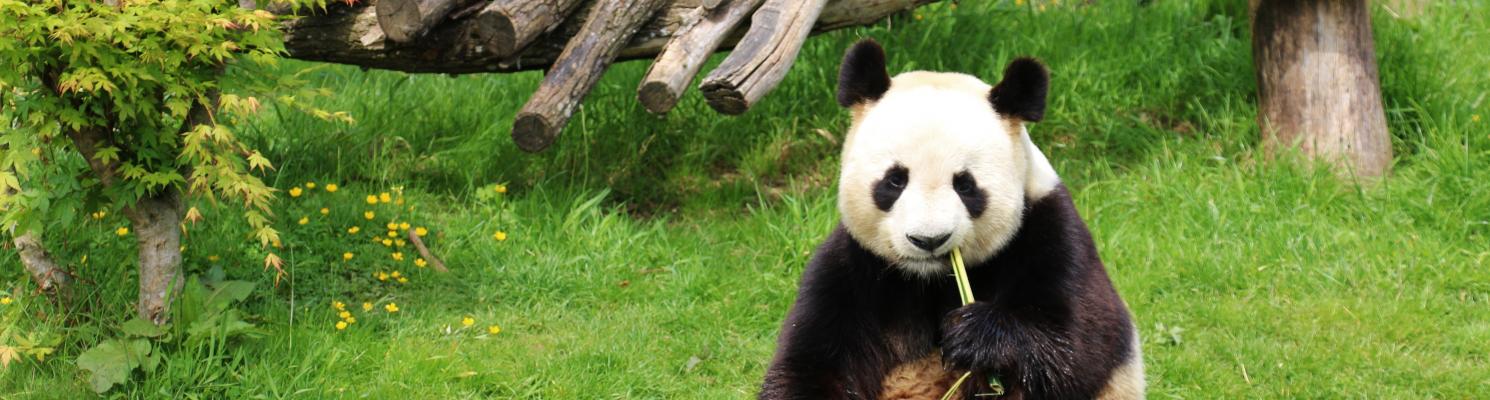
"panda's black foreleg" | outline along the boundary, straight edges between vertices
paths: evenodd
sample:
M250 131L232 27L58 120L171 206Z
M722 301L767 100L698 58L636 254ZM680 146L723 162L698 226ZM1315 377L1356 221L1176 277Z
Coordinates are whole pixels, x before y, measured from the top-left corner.
M1066 335L1052 324L1037 318L1022 318L1022 314L988 302L976 302L948 312L943 321L942 350L944 360L955 370L974 371L976 375L997 376L1005 386L1032 399L1065 398L1071 393L1072 349Z

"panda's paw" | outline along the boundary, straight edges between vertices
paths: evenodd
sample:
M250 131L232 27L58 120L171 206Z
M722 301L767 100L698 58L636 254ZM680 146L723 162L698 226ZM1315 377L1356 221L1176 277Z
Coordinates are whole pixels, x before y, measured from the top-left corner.
M975 302L949 312L943 320L942 352L943 360L956 370L982 370L995 369L1001 366L1000 344L996 340L998 336L997 317L993 304L982 302Z

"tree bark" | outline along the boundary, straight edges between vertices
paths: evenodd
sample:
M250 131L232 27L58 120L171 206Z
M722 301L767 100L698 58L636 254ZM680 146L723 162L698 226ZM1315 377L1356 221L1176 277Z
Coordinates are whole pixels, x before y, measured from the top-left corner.
M542 34L555 28L580 4L580 0L496 0L486 5L472 17L471 23L464 24L470 31L469 36L473 42L484 43L494 57L508 57L518 52Z
M476 0L379 0L375 6L379 26L389 39L401 43L411 42L425 34L429 29L443 21L452 12Z
M753 14L750 29L732 53L713 71L706 77L700 87L709 105L718 112L731 115L741 114L781 82L792 65L802 45L823 8L828 0L769 0Z
M763 0L732 0L722 8L717 4L712 7L701 7L685 21L681 29L660 52L652 64L638 89L638 99L648 111L657 114L665 114L674 107L701 68L704 62L732 32L736 31L736 26L759 6Z
M519 148L531 152L541 151L551 145L572 115L574 110L613 61L620 50L645 21L668 3L664 0L601 0L595 4L590 16L577 35L584 40L572 40L556 60L555 66L547 73L543 82L517 115L513 128L512 135Z
M1376 177L1388 173L1391 165L1391 142L1382 105L1369 11L1365 0L1253 0L1253 52L1260 98L1259 122L1265 151L1271 155L1296 147L1306 156L1331 162L1339 166L1344 174L1361 177Z
M539 36L514 55L500 55L484 42L471 38L470 33L479 23L477 18L459 18L437 25L415 45L401 45L387 41L377 23L375 9L363 1L351 7L335 2L325 14L302 17L286 23L286 48L291 58L356 65L364 67L422 73L451 73L511 72L548 69L587 18L586 7L582 7L550 32ZM707 0L669 0L669 5L638 30L616 57L616 61L653 58L683 25L686 17ZM814 33L873 23L893 14L911 9L935 0L832 0L822 11L813 29ZM735 40L728 37L716 50L732 48Z
M39 290L55 302L65 305L70 304L72 280L68 270L58 265L46 250L41 238L33 233L28 232L14 237L13 242L17 249L24 267L37 285Z
M181 269L180 229L184 207L179 191L169 186L160 192L140 200L135 205L124 210L124 214L130 221L135 234L138 248L139 276L139 290L137 312L139 317L159 325L169 320L170 305L184 285Z

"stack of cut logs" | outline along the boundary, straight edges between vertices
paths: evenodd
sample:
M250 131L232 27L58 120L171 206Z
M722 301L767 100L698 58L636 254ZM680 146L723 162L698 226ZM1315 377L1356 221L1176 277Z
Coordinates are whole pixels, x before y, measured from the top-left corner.
M664 114L674 106L710 54L721 48L735 48L721 65L706 75L699 87L712 109L731 116L744 112L784 79L808 34L873 22L936 0L376 0L371 3L335 7L320 14L290 21L286 43L291 57L411 72L449 73L506 72L547 68L545 80L515 118L512 135L519 147L532 153L550 147L579 104L613 61L656 57L638 89L638 98L649 112Z

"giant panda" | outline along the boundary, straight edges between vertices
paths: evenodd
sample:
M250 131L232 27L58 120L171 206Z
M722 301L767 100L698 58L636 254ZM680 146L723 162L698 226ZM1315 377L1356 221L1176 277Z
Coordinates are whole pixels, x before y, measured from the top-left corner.
M1136 330L1125 305L1111 283L1088 230L1049 161L1031 141L1025 125L1043 119L1049 74L1040 62L1027 58L1012 60L994 87L966 74L917 71L888 76L883 48L867 39L849 49L840 67L837 101L852 112L852 123L842 151L838 198L841 222L817 249L803 273L796 300L785 319L759 399L938 399L965 370L974 373L957 391L960 399L1135 399L1144 397L1143 367ZM948 259L954 246L963 254L976 302L962 307ZM997 377L1005 389L1002 397L990 396L989 376Z

